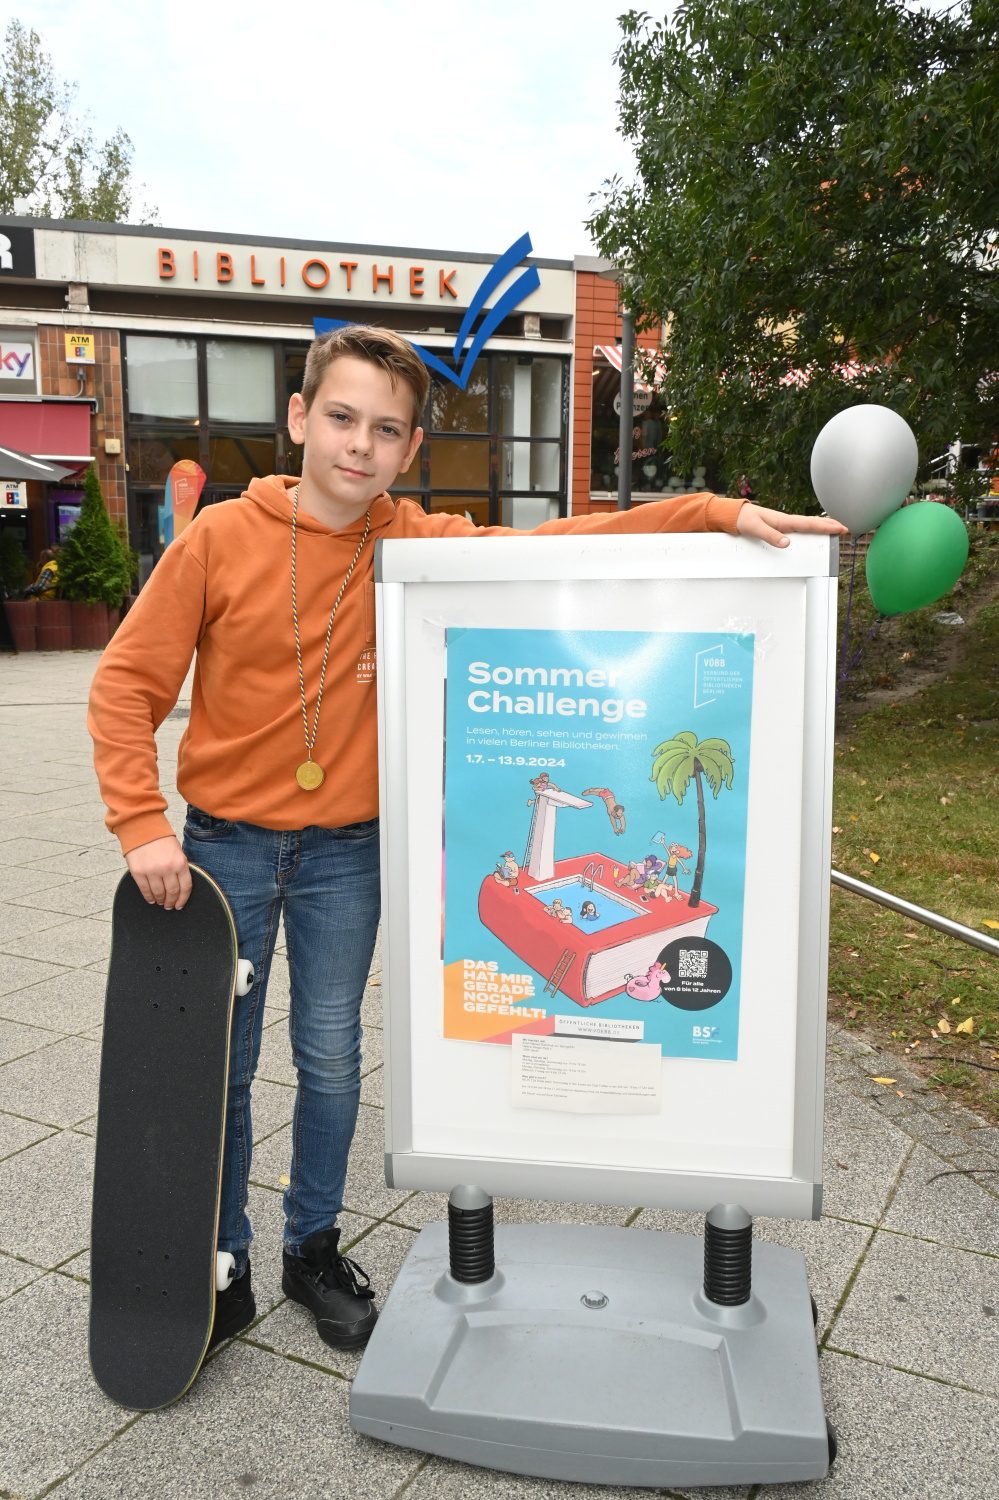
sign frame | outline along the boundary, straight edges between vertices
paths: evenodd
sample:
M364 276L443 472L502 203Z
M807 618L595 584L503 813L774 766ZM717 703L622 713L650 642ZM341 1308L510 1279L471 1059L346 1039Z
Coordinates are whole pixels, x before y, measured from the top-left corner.
M390 1187L449 1192L458 1182L475 1182L494 1196L705 1211L718 1201L739 1202L752 1214L816 1219L821 1212L822 1141L832 789L838 544L835 538L795 536L784 550L743 538L703 534L569 535L543 537L404 539L378 542L375 561L381 821L385 1059L385 1176ZM414 659L442 661L448 611L440 601L472 584L479 598L495 607L505 586L556 584L562 599L574 583L619 586L638 581L663 587L704 582L722 586L719 599L748 585L763 608L790 583L803 620L803 671L800 677L801 771L798 852L796 993L793 1040L784 1053L789 1104L790 1170L786 1173L717 1169L706 1170L536 1159L482 1152L416 1148L420 1127L412 1073L426 1011L416 1002L437 980L418 968L413 942L415 899L410 863L409 732L421 712L413 682ZM423 632L413 629L412 608L428 601ZM440 668L428 665L428 682Z

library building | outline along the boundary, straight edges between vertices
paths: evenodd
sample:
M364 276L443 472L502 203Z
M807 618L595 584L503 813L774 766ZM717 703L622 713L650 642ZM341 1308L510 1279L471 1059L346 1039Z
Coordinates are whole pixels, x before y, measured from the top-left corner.
M418 499L426 509L465 513L477 523L531 528L553 517L616 507L621 366L617 286L604 275L609 263L589 255L558 261L532 256L527 237L497 254L210 234L194 230L0 216L0 527L18 539L32 563L76 523L85 468L94 463L109 512L126 525L144 583L170 537L169 486L196 485L198 507L238 497L256 475L300 472L300 456L286 431L287 398L300 388L308 342L332 320L391 326L417 343L433 373L421 449L393 492ZM697 487L671 471L663 446L665 424L654 386L635 378L632 503ZM657 337L642 335L638 342L653 351Z

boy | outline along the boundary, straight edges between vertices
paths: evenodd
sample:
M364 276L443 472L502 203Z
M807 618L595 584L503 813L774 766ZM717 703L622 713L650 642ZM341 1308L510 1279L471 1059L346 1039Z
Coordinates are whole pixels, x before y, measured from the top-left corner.
M376 538L504 533L508 528L476 528L465 518L390 499L385 491L409 466L423 438L418 423L430 384L426 368L405 339L387 330L352 326L321 336L310 347L302 393L290 398L289 432L304 451L301 483L282 477L254 480L240 502L210 507L170 546L107 650L93 681L89 722L108 826L119 838L129 869L147 900L180 910L190 893L189 858L215 877L233 908L241 955L253 961L257 982L235 1005L218 1244L236 1258L236 1279L218 1299L211 1344L234 1335L255 1318L248 1255L252 1234L246 1210L252 1139L249 1094L260 1047L266 984L279 921L283 915L291 979L290 1034L298 1076L289 1185L284 1196L283 1291L314 1313L320 1337L335 1348L363 1346L376 1320L372 1291L361 1268L339 1253L337 1220L359 1101L360 1005L379 918L376 698L370 665L374 643L373 552ZM538 533L725 530L786 547L785 531L842 532L837 522L782 515L709 494L646 504L634 511L548 522ZM177 784L189 804L182 848L167 819L158 780L154 733L172 707L197 651L190 723L180 745Z

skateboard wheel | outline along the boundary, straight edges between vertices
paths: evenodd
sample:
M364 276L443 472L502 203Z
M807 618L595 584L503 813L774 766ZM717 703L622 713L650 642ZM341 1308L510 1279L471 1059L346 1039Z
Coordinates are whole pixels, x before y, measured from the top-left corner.
M255 978L254 966L250 960L240 958L237 962L235 994L239 996L245 996L251 991Z
M235 1267L235 1258L230 1252L217 1252L216 1259L216 1272L215 1283L217 1292L225 1291L233 1279Z

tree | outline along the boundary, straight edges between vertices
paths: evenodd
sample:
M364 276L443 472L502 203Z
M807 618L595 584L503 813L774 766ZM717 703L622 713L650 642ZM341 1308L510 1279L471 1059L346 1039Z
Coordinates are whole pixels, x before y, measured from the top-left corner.
M730 746L722 739L712 738L699 742L694 731L684 731L657 746L653 753L653 770L650 779L655 782L662 801L671 791L681 807L691 780L695 781L698 809L698 850L694 877L688 901L690 908L697 908L700 903L706 848L706 822L702 778L706 779L716 799L723 784L731 790L734 773L734 761Z
M78 521L63 542L60 555L60 582L63 594L67 599L92 603L104 602L109 608L118 608L130 588L133 568L131 552L123 543L107 512L95 468L91 465L84 479L84 497Z
M76 122L70 112L77 87L59 80L38 34L15 20L8 25L0 67L0 211L124 223L130 217L136 185L132 175L132 143L121 127L100 146L89 127ZM156 210L140 209L140 222L153 222Z
M943 9L890 0L690 0L662 23L634 11L622 17L620 129L637 151L637 179L605 182L589 225L602 253L631 266L626 298L641 323L669 325L663 396L671 414L669 441L681 468L708 462L727 484L745 470L762 497L794 509L813 509L807 459L818 429L839 410L858 401L885 402L913 425L926 463L956 438L991 446L999 435L999 366L995 338L999 297L999 0L961 0Z

